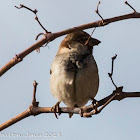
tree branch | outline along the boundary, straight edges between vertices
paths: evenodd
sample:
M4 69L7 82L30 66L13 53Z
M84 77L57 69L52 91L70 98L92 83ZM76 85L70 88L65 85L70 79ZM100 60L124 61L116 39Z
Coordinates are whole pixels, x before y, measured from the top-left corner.
M44 113L54 113L54 110L53 112L52 107L36 107L32 105L27 109L27 110L18 115L11 119L0 125L0 131L1 131L18 122L23 119L33 115L34 116ZM140 97L140 92L120 92L122 93L118 93L118 95L114 97L111 101L116 100L120 101L121 100L125 98L132 97ZM93 105L91 104L92 105L82 107L83 111L84 111L83 116L84 117L89 117L90 115L94 115L99 113L101 112L96 113L94 109L93 110ZM61 109L61 113L67 113L80 114L81 110L81 108L74 108L64 107L59 108ZM116 93L113 92L112 94L104 98L99 101L98 102L98 107L102 106L103 105L113 97ZM58 111L57 113L59 113Z
M12 59L4 66L0 69L0 76L1 76L11 68L17 64L18 63L22 61L24 57L25 57L33 51L39 48L44 45L44 44L54 40L55 39L59 37L76 31L83 30L95 27L99 27L107 25L110 23L111 23L123 20L134 18L140 18L140 13L136 12L135 12L128 14L124 15L111 18L105 19L103 21L101 20L86 24L75 27L68 29L58 32L54 33L45 33L43 37L38 41L34 44L22 52L17 55Z

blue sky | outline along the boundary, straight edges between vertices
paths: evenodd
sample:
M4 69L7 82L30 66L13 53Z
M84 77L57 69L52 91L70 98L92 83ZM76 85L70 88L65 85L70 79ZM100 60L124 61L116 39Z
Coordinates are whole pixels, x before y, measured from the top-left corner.
M19 10L14 7L16 5L23 4L33 9L37 8L39 12L38 13L39 18L48 31L55 32L79 25L95 21L100 19L95 12L98 2L97 0L88 0L84 1L76 0L68 0L70 1L62 0L57 1L53 0L49 1L50 0L2 0L0 6L0 16L1 20L0 25L0 68L13 57L34 43L35 43L35 38L37 34L43 31L34 19L34 15L30 12L24 9ZM43 134L41 138L37 137L35 139L64 139L62 140L69 139L96 139L100 140L104 139L113 140L121 140L125 139L130 140L132 139L139 140L140 124L139 118L140 114L140 98L132 98L130 99L125 99L119 102L115 101L106 107L100 114L87 119L88 118L80 118L80 116L74 115L70 120L67 114L62 114L57 121L53 114L42 114L35 117L32 116L25 119L6 129L0 133L0 137L2 133L12 134ZM140 32L140 19L131 19L110 24L104 27L97 28L93 35L93 36L102 42L99 46L95 46L93 53L97 62L99 68L100 82L99 92L96 97L97 101L111 94L114 88L107 74L111 69L111 57L117 54L118 56L115 62L113 78L118 86L124 86L124 91L140 91L139 81L140 77L140 62L139 64L140 54L139 40ZM3 123L27 109L31 103L32 99L33 86L32 85L35 79L39 84L37 90L37 99L42 107L47 106L53 106L57 101L51 94L49 84L50 75L49 74L51 64L56 54L58 47L64 36L55 40L47 45L50 47L42 48L40 54L35 51L29 55L20 63L11 69L4 75L0 78L0 92L1 96L0 101L0 106L1 112L0 123ZM103 18L107 18L133 12L122 0L107 0L101 2L99 9ZM140 13L140 0L129 0L128 2ZM8 136L1 139L17 139L17 136ZM27 139L31 140L35 138L30 136L26 137L20 137L20 139ZM57 134L57 137L48 137L47 134ZM85 32L91 33L93 29L89 29ZM62 103L61 106L65 106Z

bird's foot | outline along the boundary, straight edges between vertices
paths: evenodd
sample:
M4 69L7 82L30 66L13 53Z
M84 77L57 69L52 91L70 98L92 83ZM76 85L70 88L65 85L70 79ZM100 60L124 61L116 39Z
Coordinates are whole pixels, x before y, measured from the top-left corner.
M55 115L55 116L58 120L58 117L56 113L58 113L59 116L61 113L61 109L59 105L61 103L58 101L51 109L51 111L53 111Z
M90 110L91 111L92 110L87 109L84 105L83 108L82 106L79 113L81 117L88 118L92 117L91 114Z
M95 114L98 114L99 113L98 106L98 101L93 98L92 99L92 103L94 111L95 109Z

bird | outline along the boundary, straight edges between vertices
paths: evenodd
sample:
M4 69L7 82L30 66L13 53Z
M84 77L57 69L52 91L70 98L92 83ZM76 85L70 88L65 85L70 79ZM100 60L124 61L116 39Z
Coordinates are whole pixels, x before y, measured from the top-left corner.
M93 54L93 47L98 44L102 42L97 39L93 38L90 35L84 31L74 31L76 32L69 33L62 41L60 45L57 53L51 65L50 74L50 87L52 95L58 100L58 101L54 107L59 106L60 102L62 102L68 107L81 107L85 105L89 100L93 100L96 95L98 91L99 85L99 80L98 67L94 58Z

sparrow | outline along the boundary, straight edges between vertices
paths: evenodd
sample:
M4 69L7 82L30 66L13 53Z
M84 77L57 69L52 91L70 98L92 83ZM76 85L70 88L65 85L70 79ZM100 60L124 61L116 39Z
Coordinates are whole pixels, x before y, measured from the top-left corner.
M68 34L61 43L59 47L59 49L52 63L50 73L51 74L50 79L50 87L52 95L58 100L57 106L60 102L62 102L68 107L81 107L85 105L89 100L93 100L96 95L98 91L99 85L99 81L98 68L95 60L92 54L93 52L93 48L94 46L99 44L101 42L100 41L96 39L91 37L89 34L84 31L79 31Z

